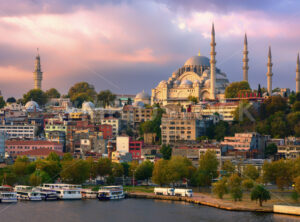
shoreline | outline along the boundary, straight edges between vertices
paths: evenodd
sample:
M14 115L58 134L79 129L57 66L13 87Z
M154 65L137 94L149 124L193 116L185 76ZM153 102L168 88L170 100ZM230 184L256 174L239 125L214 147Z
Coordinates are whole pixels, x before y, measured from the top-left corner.
M149 199L163 200L176 201L180 201L194 204L199 205L207 206L229 211L249 212L264 213L268 213L281 214L295 216L300 216L300 215L290 213L274 212L274 208L260 208L256 207L256 208L251 207L237 206L226 206L226 204L215 203L207 201L199 200L199 198L195 197L190 198L190 197L167 196L157 195L152 194L148 193L136 192L128 192L126 196L130 198Z

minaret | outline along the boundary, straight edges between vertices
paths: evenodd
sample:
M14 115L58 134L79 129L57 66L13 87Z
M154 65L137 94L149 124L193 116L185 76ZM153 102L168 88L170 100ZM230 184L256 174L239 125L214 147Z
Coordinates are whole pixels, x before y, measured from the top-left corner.
M267 79L267 90L270 97L272 94L272 75L273 77L272 68L273 63L272 65L271 47L269 45L268 59L267 68L268 66Z
M42 74L40 60L39 50L37 48L37 54L35 62L35 69L33 73L34 75L34 89L41 89L42 81Z
M247 36L245 33L244 44L243 59L243 81L247 81L248 83L248 72L249 68L248 63L249 59L248 58L248 49Z
M215 90L215 80L216 82L215 76L215 72L216 70L215 65L216 61L215 58L216 54L215 49L216 44L215 41L215 35L214 24L212 24L211 41L211 51L210 56L211 54L210 65L210 69L211 73L210 80L210 99L214 100L216 99Z
M298 52L297 58L296 73L296 93L300 92L300 63L299 58L299 54Z

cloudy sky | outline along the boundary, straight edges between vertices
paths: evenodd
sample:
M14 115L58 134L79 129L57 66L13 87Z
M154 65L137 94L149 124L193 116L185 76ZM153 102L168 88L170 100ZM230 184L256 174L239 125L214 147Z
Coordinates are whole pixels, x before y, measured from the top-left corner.
M249 78L252 88L257 88L258 83L266 85L266 69L268 46L271 45L273 58L273 86L295 88L295 80L296 56L300 48L300 1L292 0L134 0L0 0L0 89L5 97L12 96L19 97L33 87L33 72L36 48L40 49L42 68L44 73L43 86L44 90L54 87L65 94L71 85L79 81L87 81L95 86L97 91L109 89L116 93L136 93L144 89L148 92L158 84L160 80L167 79L171 73L183 65L186 60L200 51L202 55L209 55L211 23L215 22L217 47L217 67L226 73L230 81L240 81L242 77L242 62L243 36L247 31L249 48Z

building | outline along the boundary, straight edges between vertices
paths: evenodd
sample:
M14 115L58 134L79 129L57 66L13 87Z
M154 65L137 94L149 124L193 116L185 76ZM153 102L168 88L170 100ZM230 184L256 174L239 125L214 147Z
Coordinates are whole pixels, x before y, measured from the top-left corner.
M170 78L166 81L164 80L159 83L157 87L152 90L151 104L158 103L162 105L173 104L177 104L186 105L191 103L189 99L190 96L196 97L199 101L211 99L214 100L217 98L222 98L226 88L229 83L226 74L219 69L215 67L216 60L215 59L216 52L215 51L215 33L213 25L211 36L211 57L210 59L200 54L200 52L198 56L194 56L190 58L185 62L184 66L175 71Z
M112 162L119 163L130 162L132 161L132 157L130 153L125 153L117 151L113 151L112 153L111 160Z
M4 132L0 132L0 162L2 162L4 160L5 156L5 150L6 152L5 147L6 133Z
M61 158L63 157L64 153L59 151L47 149L48 148L40 148L42 149L38 149L26 151L18 153L12 154L13 157L16 158L19 156L26 156L28 157L30 161L34 161L38 159L46 159L49 155L49 154L53 152L55 153Z
M104 125L111 125L112 129L112 137L114 138L119 135L119 133L121 129L121 120L117 118L111 117L112 116L108 117L107 117L101 120L101 124Z
M6 152L9 154L17 154L22 153L26 151L36 150L43 149L47 149L53 151L63 152L63 144L60 144L55 142L38 140L37 141L33 140L7 140L5 143Z
M135 160L139 160L141 159L142 153L143 141L136 141L131 138L127 136L118 136L116 139L116 151L118 151L120 153L131 153L132 159Z
M4 132L8 135L7 136L9 139L24 138L34 139L36 135L38 127L35 125L16 125L12 124L10 125L0 125L0 132Z
M142 105L149 105L151 103L151 99L150 95L148 95L143 89L143 91L137 94L134 100L134 104L141 106Z
M162 144L172 144L177 142L190 141L195 141L199 137L205 135L205 131L208 126L213 123L211 119L205 119L200 115L193 113L187 113L181 112L183 113L177 113L163 114L161 122L161 128Z
M264 152L266 145L267 137L266 137L255 132L252 132L248 133L236 133L234 137L225 137L223 142L221 142L222 150L223 151L224 150L227 152L233 152L233 156L235 152L247 153L247 152L251 155L255 155L251 157L253 158L254 157L259 158L263 158L264 156Z

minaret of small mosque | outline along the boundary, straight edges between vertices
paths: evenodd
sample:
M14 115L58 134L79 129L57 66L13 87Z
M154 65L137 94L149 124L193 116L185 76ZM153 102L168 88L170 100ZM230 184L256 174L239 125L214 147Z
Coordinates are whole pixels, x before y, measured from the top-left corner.
M245 34L244 40L244 44L243 59L243 81L247 81L248 83L248 72L249 68L248 63L249 59L248 58L248 50L247 35Z
M272 61L271 48L269 45L268 59L267 68L268 66L267 79L267 90L270 97L272 94L272 75L273 77L272 68L272 64L273 66Z
M215 98L216 100L215 91L215 80L216 82L215 74L216 70L215 66L216 62L215 58L216 54L215 49L216 44L215 41L215 35L214 24L212 24L211 41L211 51L210 56L211 54L210 65L210 72L211 70L210 79L210 98L214 100Z
M297 58L296 73L296 93L300 92L300 63L299 58L299 54L298 52Z
M39 49L37 49L37 55L35 61L35 69L33 73L34 75L34 89L41 89L42 87L42 80L43 74L41 70L40 57L39 53Z

